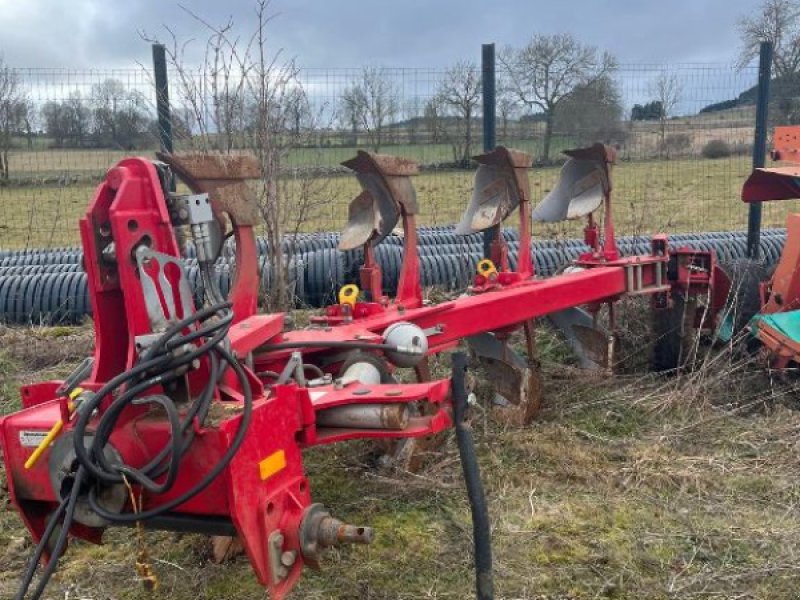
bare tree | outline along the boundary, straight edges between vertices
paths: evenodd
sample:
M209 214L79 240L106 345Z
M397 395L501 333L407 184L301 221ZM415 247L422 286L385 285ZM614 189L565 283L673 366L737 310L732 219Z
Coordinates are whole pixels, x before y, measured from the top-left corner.
M270 51L268 26L272 19L269 0L255 0L255 18L251 29L244 31L236 29L232 20L221 26L214 26L187 9L183 9L209 31L204 60L199 69L187 66L187 43L182 42L167 28L173 42L167 46L167 56L175 71L174 84L177 101L191 122L187 129L191 133L186 145L208 151L233 152L240 149L252 152L260 163L262 179L256 190L264 227L271 273L268 300L272 308L285 309L290 303L287 275L288 266L282 248L284 232L296 230L310 217L310 212L323 204L326 195L302 173L288 168L289 153L316 129L298 77L299 69L293 59L283 59L281 51Z
M14 143L14 137L30 129L30 115L31 105L21 86L16 72L12 69L0 57L0 179L7 180L9 176L9 155Z
M286 96L286 110L288 114L291 132L296 138L300 138L304 129L308 128L313 121L309 100L304 89L300 85L296 85L289 90Z
M147 104L142 94L135 90L127 89L123 83L116 79L108 79L92 87L90 103L92 107L93 136L95 144L101 147L123 148L129 150L138 147L143 141L144 136L149 133L150 117L147 110Z
M650 85L650 93L661 106L659 117L659 154L663 157L667 151L666 140L667 121L673 114L677 106L680 102L682 94L682 85L676 73L671 73L663 70Z
M378 153L386 138L386 130L390 123L395 117L398 111L397 91L391 80L387 71L379 68L368 67L363 69L358 79L344 91L340 102L342 113L342 121L349 122L355 137L359 128L366 133L369 144L374 151Z
M78 148L86 145L90 134L91 122L91 111L79 92L72 92L68 98L60 101L49 101L41 107L40 112L46 134L52 141L52 145L57 148L67 147Z
M404 121L406 125L407 141L410 144L419 144L419 138L420 128L423 121L424 120L420 113L422 112L421 100L418 96L414 96L406 101L403 108L404 116Z
M440 144L444 136L443 114L444 110L441 97L439 96L434 96L427 101L424 108L423 118L430 142L434 144Z
M363 119L363 113L365 109L366 101L364 93L361 87L356 84L343 90L339 101L340 105L338 115L341 127L345 129L349 129L351 133L350 145L354 146L358 146L358 135Z
M740 66L745 66L758 55L761 42L770 40L773 44L773 59L775 75L779 78L794 76L800 69L800 4L795 0L764 0L755 14L740 18L738 25L741 41Z
M456 130L451 138L455 161L468 162L472 153L472 139L473 117L477 111L481 96L481 79L479 71L474 63L462 61L447 70L439 86L438 93L442 103L455 118Z
M496 102L496 109L500 119L500 137L505 142L509 141L510 127L511 121L518 116L519 108L519 101L506 77L501 76L497 87Z
M520 49L508 48L498 58L507 71L511 90L527 107L540 109L545 114L545 128L542 153L542 160L549 161L555 111L559 103L578 85L585 86L615 70L617 61L608 53L599 51L596 47L582 44L570 34L540 35L533 37L527 45Z

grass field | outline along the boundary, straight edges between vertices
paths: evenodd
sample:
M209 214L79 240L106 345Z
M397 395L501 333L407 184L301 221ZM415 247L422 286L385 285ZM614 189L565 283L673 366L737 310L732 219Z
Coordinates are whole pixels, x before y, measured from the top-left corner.
M130 155L153 156L156 148L144 148L132 151L108 149L57 149L35 146L29 150L20 142L18 149L10 152L10 172L13 178L21 179L41 177L57 177L64 174L83 176L100 175L118 160ZM338 145L323 145L316 147L297 147L289 150L284 163L285 167L333 167L353 157L358 149L371 150L368 139L359 139L358 146ZM455 160L451 144L446 143L387 143L380 148L381 152L407 157L423 164L451 163ZM513 140L509 145L537 156L541 153L542 139ZM564 136L554 136L551 145L551 155L556 156L563 150L574 146L574 141ZM481 152L479 133L476 127L474 145L472 151L476 154Z
M747 208L740 200L741 186L750 172L750 159L744 155L717 160L693 159L620 162L615 169L614 218L620 235L632 235L665 232L744 229L747 221ZM93 193L94 185L86 183L65 183L48 185L0 187L0 247L9 248L74 245L78 243L77 221L84 212ZM346 219L348 202L359 192L355 177L345 175L292 180L287 178L285 194L290 230L296 226L290 215L303 197L309 207L300 231L340 230ZM473 183L472 171L425 171L414 179L421 211L420 224L450 224L458 220L470 196ZM533 199L539 200L553 187L558 174L558 168L532 168L530 175ZM783 226L787 211L797 207L796 203L766 203L763 217L765 226ZM535 225L534 232L538 237L579 236L582 225L572 223L544 228Z
M778 381L734 352L716 351L698 371L669 379L644 373L641 331L623 331L623 375L608 379L588 375L571 368L569 354L554 335L542 331L538 342L545 378L545 409L535 423L525 429L503 429L477 410L473 418L478 454L488 494L493 532L497 599L530 600L738 598L795 598L799 580L800 522L797 518L799 418L796 380ZM344 444L309 452L306 460L316 501L327 503L340 517L377 528L374 545L331 552L319 574L308 571L292 598L382 600L430 598L460 600L472 597L471 528L455 445L449 438L441 451L430 456L426 467L416 475L379 470L369 465L367 444ZM110 530L106 547L73 543L48 591L48 599L181 600L248 600L264 597L243 556L221 566L210 562L208 541L201 536L160 533L145 533L145 542L162 587L154 595L137 580L133 565L138 543L131 529ZM92 339L90 329L0 330L0 414L18 407L16 384L64 374L83 356ZM32 546L15 512L1 512L0 521L0 597L11 597ZM626 322L641 323L640 305L621 307Z

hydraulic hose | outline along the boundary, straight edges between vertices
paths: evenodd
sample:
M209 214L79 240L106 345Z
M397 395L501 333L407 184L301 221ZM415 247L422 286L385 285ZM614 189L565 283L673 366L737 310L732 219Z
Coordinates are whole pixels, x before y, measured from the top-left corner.
M466 422L467 394L465 381L467 366L466 354L457 351L452 357L452 397L455 433L472 517L476 579L476 600L494 600L491 541L491 533L487 503L481 479L470 425Z
M127 523L147 520L161 515L184 503L205 489L226 468L241 446L251 420L253 399L247 375L239 362L226 346L226 338L233 319L230 302L221 302L200 310L171 326L140 354L138 362L131 368L108 381L94 394L86 397L76 411L77 418L73 430L76 467L63 498L51 517L25 571L15 600L23 600L27 595L42 556L50 548L50 557L30 598L40 598L65 549L79 496L85 495L93 511L110 522ZM195 422L202 426L209 411L216 387L227 368L231 369L239 382L243 398L240 420L231 444L210 470L191 488L167 502L144 511L123 513L111 512L100 504L99 495L104 486L131 483L153 494L163 494L171 489L177 478L182 458L191 446L195 435ZM104 451L121 415L129 406L155 403L165 412L171 435L167 442L145 466L139 468L107 460ZM208 383L182 417L173 399L161 394L140 397L146 390L182 378L201 356L208 359ZM103 401L110 397L115 398L100 416L90 433L89 425ZM88 449L84 442L91 439Z

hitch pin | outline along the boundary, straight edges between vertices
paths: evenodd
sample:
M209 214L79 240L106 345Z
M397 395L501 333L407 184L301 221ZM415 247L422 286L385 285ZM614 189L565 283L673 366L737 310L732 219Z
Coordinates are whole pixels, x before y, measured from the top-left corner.
M27 470L33 467L44 452L61 432L64 424L63 420L60 418L52 427L44 438L29 457L24 464L24 468ZM77 398L85 391L81 388L76 386L69 394L69 401L67 405L68 412L70 416L76 411L81 401Z

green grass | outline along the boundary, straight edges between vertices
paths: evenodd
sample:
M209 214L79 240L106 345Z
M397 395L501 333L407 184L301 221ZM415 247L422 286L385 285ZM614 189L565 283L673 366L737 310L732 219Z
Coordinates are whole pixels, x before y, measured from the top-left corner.
M694 159L621 162L614 171L614 219L619 235L636 235L652 233L744 229L747 221L747 208L740 200L741 186L750 172L750 159L744 155L718 160ZM77 221L84 213L93 193L94 183L0 187L0 246L8 248L76 245L79 239ZM287 210L287 230L295 230L298 205L307 207L300 231L339 230L345 224L348 202L358 194L359 185L353 176L285 179L283 189ZM473 182L472 171L426 171L414 178L420 208L419 225L451 224L458 220L471 195ZM558 175L558 168L534 168L530 172L532 197L537 202L553 187ZM763 221L765 227L783 226L787 212L798 207L796 202L777 202L764 204ZM581 236L582 223L575 222L545 227L535 225L533 234L538 237Z
M114 149L50 149L40 140L30 150L24 143L18 143L16 149L11 152L9 160L11 177L18 179L56 177L67 174L79 176L83 178L102 175L112 164L128 156L154 156L156 148L143 148L131 151ZM358 149L373 150L365 136L359 136L359 145L325 145L314 147L298 147L290 149L285 160L285 167L333 167L355 156ZM412 159L424 165L452 162L456 160L450 143L384 143L378 151ZM542 139L509 140L509 145L537 156L541 154ZM563 150L574 146L574 141L569 137L555 135L551 142L551 156L556 156ZM481 153L480 132L476 130L472 154Z

